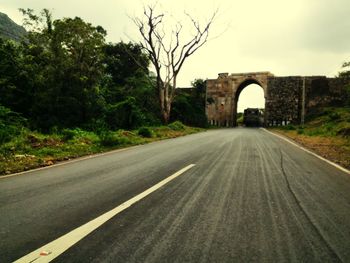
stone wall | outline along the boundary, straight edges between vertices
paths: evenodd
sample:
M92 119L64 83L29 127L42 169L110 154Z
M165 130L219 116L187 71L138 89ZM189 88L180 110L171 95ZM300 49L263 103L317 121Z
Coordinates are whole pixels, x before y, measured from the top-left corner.
M337 106L344 106L347 99L347 93L345 89L346 85L348 85L350 81L347 79L336 78L316 77L307 78L306 103L306 114L309 115L318 112L322 107Z
M300 108L302 81L302 77L272 77L268 79L267 96L265 106L265 125L270 126L278 125L282 125L290 123L300 123Z
M301 123L303 103L303 83L305 80L305 119L310 116L320 111L325 107L336 106L343 106L347 98L345 90L345 86L349 84L349 80L336 78L328 78L324 76L311 76L307 77L296 76L292 77L273 77L268 79L268 92L265 111L266 113L266 126L279 125L284 125L290 123L295 124L299 124Z
M234 96L233 91L231 87L232 85L230 79L220 79L220 81L212 80L207 80L206 83L207 88L206 93L207 102L206 111L207 117L210 123L210 124L220 126L232 126L232 110L233 104L232 106Z
M300 124L302 120L328 106L341 106L345 104L348 94L345 90L346 85L350 85L350 79L329 78L322 76L312 76L306 77L298 76L276 77L272 74L268 72L255 72L251 73L240 73L236 74L220 73L217 79L206 80L206 95L207 99L206 108L206 113L210 124L220 126L236 126L237 101L241 91L250 84L254 83L259 85L264 89L265 103L265 125L270 126L291 124ZM305 95L303 98L303 86L305 89L304 91Z

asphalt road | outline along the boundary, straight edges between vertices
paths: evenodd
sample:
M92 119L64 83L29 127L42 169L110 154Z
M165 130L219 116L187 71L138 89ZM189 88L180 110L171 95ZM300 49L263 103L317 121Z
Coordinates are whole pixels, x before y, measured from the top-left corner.
M53 262L350 262L350 175L345 173L290 144L260 129L237 128L211 131L154 143L71 163L0 180L0 262L14 261L121 204L190 164L196 164L191 169L111 219L58 257Z

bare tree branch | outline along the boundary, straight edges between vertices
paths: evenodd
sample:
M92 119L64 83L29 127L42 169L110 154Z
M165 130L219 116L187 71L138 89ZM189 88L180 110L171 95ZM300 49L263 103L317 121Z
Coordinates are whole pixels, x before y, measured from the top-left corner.
M182 24L178 22L173 30L170 30L170 35L168 35L164 29L164 14L155 14L156 6L146 6L143 11L143 18L145 21L139 18L132 18L133 22L137 26L143 41L140 44L147 53L155 69L157 78L157 87L159 92L160 104L164 123L167 123L170 116L171 104L174 98L177 81L176 83L177 77L184 63L188 57L192 55L207 42L209 34L209 30L216 17L218 11L217 9L203 27L202 25L189 14L185 13L190 20L195 34L182 45L180 37L183 28Z

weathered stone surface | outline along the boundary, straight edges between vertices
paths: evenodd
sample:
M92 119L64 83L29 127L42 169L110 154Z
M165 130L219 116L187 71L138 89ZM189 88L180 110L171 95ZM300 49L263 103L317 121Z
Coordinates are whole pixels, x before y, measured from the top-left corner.
M214 125L223 126L236 126L237 104L239 95L245 87L251 84L257 84L263 87L265 99L267 92L267 83L269 77L274 76L268 72L252 72L250 73L242 73L236 74L220 73L217 79L209 80L206 81L206 92L207 100L206 111L209 122Z
M268 80L268 91L265 103L265 126L281 125L289 123L295 123L300 122L300 114L301 108L300 104L301 98L301 94L303 82L301 77L273 77Z
M207 100L206 107L206 113L209 121L212 125L223 126L236 126L237 106L238 99L241 92L245 87L251 84L258 84L263 88L265 100L265 117L264 115L265 126L282 125L290 123L298 124L311 113L322 107L329 106L340 106L344 104L346 100L345 86L349 84L349 79L329 78L322 76L310 76L306 77L298 76L279 77L275 76L269 72L254 72L250 73L240 73L236 74L220 73L217 79L210 79L206 81L206 96Z

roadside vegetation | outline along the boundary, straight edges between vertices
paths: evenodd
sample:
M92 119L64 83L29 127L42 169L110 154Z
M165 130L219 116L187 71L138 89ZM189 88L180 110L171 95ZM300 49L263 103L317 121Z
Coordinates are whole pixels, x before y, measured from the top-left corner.
M142 127L132 130L127 130L119 129L115 131L105 130L97 132L84 130L79 128L71 129L64 129L45 134L27 129L18 125L12 126L1 123L1 127L8 131L13 132L11 136L5 134L1 128L2 134L0 148L0 175L4 175L24 171L29 169L52 165L57 162L67 160L81 156L93 154L140 144L144 144L164 139L173 138L203 131L203 129L189 127L178 121L166 125L155 127Z
M237 125L239 126L243 126L244 125L243 120L244 122L244 114L242 112L238 112L237 115Z
M281 133L294 140L300 144L312 150L320 155L349 169L350 169L350 107L328 107L323 109L309 118L304 126L296 125L291 125L276 127L271 130Z
M206 127L207 123L204 110L205 98L204 81L199 79L193 81L191 92L176 91L172 96L174 114L165 120L159 96L159 76L149 70L151 63L150 56L142 45L132 42L106 43L107 32L100 26L94 26L78 17L70 18L54 19L49 11L45 9L39 14L30 9L21 9L27 33L20 42L0 37L0 174L3 175L49 165L59 161L110 150L189 134L204 130L188 126Z
M308 113L305 126L297 125L291 125L276 127L272 129L275 131L281 133L294 140L305 147L310 149L329 160L339 164L345 168L350 169L350 85L345 87L345 93L342 95L346 98L344 105L339 105L332 107L326 107L317 109L312 113ZM337 78L343 78L350 81L350 62L345 62L342 67L342 71L338 74Z

